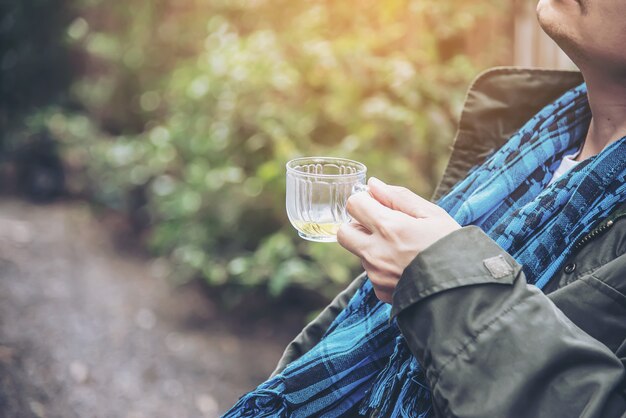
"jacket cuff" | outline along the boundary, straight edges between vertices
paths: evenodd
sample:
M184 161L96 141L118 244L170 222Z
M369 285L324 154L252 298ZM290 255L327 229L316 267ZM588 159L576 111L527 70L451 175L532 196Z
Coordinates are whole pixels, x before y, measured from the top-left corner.
M512 285L522 267L494 241L479 228L475 226L468 226L455 231L434 243L415 258L404 271L394 292L391 314L391 320L407 308L425 298L443 291L470 285L489 283L494 283Z

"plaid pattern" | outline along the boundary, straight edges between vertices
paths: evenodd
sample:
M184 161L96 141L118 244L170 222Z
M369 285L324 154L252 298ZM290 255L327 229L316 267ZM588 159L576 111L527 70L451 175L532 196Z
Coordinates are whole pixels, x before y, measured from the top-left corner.
M626 198L626 137L614 143L598 155L583 162L551 185L547 186L560 160L580 147L591 117L584 84L569 91L537 114L499 150L480 166L475 168L439 202L461 225L478 225L523 266L528 281L542 289L571 253L573 245ZM383 417L427 417L431 415L430 391L422 369L410 352L395 323L388 324L390 306L376 299L371 284L368 280L333 323L320 342L301 358L288 365L284 371L244 396L224 417L336 417L374 414Z

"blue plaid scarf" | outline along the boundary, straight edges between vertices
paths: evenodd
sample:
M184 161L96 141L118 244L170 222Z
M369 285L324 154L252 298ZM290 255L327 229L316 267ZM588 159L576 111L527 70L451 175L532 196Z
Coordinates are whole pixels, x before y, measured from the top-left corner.
M548 187L549 181L563 156L575 152L584 140L591 116L587 101L585 84L571 90L539 112L501 148L480 166L475 168L438 203L462 225L478 225L523 266L528 282L542 288L562 265L576 242L605 217L621 202L626 201L626 137L613 143L598 155L583 162ZM395 322L389 323L390 306L377 300L367 280L331 325L320 342L302 357L288 365L285 370L242 398L224 417L333 417L363 415L386 417L428 417L432 415L431 393L422 368L412 355Z

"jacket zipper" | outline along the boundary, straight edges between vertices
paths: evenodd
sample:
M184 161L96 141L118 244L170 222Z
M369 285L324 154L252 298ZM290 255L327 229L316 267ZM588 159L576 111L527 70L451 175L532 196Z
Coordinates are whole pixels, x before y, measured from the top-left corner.
M615 224L616 221L626 216L626 209L620 210L611 216L597 227L591 231L576 243L574 247L574 252L579 250L588 243L592 241L602 235Z

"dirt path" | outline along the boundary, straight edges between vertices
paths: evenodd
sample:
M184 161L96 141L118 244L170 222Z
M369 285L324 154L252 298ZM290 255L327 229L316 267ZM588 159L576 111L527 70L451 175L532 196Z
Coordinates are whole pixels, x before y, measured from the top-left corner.
M67 417L156 418L215 417L232 405L239 395L255 386L271 371L291 333L275 334L271 325L245 331L233 330L227 319L192 285L173 289L160 277L158 265L140 257L123 255L115 251L103 226L95 220L84 205L63 203L46 206L33 206L17 200L0 200L0 417Z

